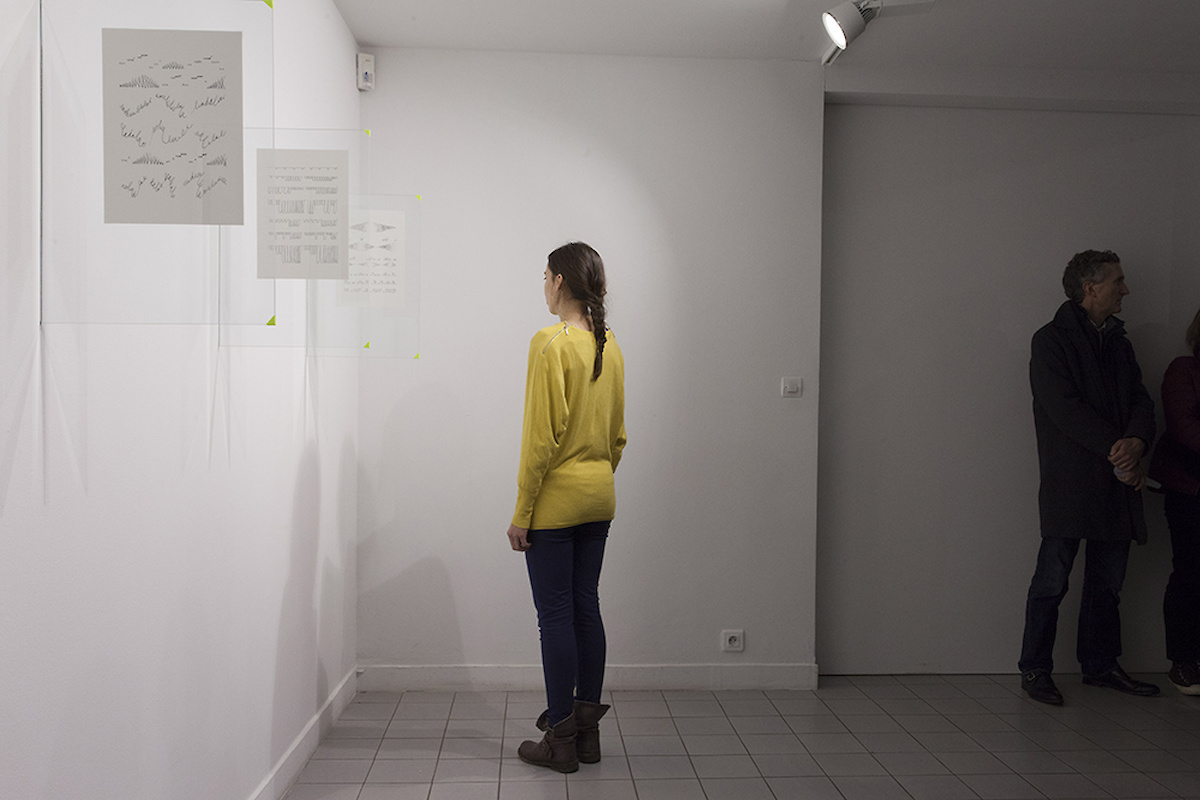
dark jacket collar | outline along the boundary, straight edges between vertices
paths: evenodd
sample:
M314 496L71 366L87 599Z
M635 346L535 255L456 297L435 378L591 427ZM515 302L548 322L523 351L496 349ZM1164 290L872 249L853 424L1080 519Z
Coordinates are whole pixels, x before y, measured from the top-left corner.
M1059 326L1080 331L1089 335L1094 335L1095 329L1081 305L1069 299L1059 307L1054 319L1054 323ZM1124 334L1124 321L1114 315L1108 318L1103 333L1104 338Z

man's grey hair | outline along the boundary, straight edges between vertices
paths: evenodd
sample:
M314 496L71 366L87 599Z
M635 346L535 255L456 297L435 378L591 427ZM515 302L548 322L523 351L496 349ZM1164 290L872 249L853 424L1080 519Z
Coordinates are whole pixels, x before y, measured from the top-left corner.
M1082 303L1084 296L1083 284L1087 282L1101 282L1108 264L1119 264L1120 260L1116 253L1110 250L1101 251L1093 250L1086 250L1075 255L1066 267L1063 277L1063 288L1068 298L1077 303Z

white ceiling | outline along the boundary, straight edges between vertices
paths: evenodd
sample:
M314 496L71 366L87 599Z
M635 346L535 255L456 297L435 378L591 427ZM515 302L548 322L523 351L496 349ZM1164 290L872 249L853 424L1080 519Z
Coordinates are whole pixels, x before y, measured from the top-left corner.
M819 60L829 45L818 17L839 0L333 0L362 46L432 48L679 57ZM966 69L1017 68L1111 72L1200 73L1200 52L1195 41L1200 31L1200 0L938 0L931 6L889 9L886 0L883 12L834 64L957 67Z

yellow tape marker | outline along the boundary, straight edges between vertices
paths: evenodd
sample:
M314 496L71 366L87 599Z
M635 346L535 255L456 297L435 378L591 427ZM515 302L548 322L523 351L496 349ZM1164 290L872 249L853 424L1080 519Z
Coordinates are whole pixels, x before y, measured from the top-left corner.
M369 137L371 134L371 130L369 129L364 129L364 131Z
M273 0L264 0L264 1L273 11Z
M274 314L266 324L269 326L275 326L276 324L276 317Z
M369 349L370 347L371 346L369 341L364 345L364 349Z
M420 201L422 200L422 196L420 195L416 195L417 199Z
M418 352L414 357L414 359L418 359L420 358L420 354Z

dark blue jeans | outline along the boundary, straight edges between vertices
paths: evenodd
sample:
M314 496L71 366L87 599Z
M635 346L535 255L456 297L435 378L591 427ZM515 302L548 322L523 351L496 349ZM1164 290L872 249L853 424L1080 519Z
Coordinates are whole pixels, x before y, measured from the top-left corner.
M1123 585L1131 540L1115 541L1088 540L1078 627L1077 656L1084 674L1101 674L1115 667L1121 651L1119 611L1119 593ZM1025 629L1019 667L1023 673L1052 670L1059 606L1068 589L1068 579L1082 540L1048 537L1042 539L1036 568L1027 596Z
M1174 662L1196 662L1200 657L1200 497L1166 491L1165 510L1171 537L1173 570L1169 579L1163 603L1167 657Z
M556 725L572 714L575 698L588 702L599 702L603 684L606 653L606 640L599 607L598 584L610 522L602 521L561 529L530 530L528 538L531 547L526 552L526 560L540 632L542 658L550 725Z

